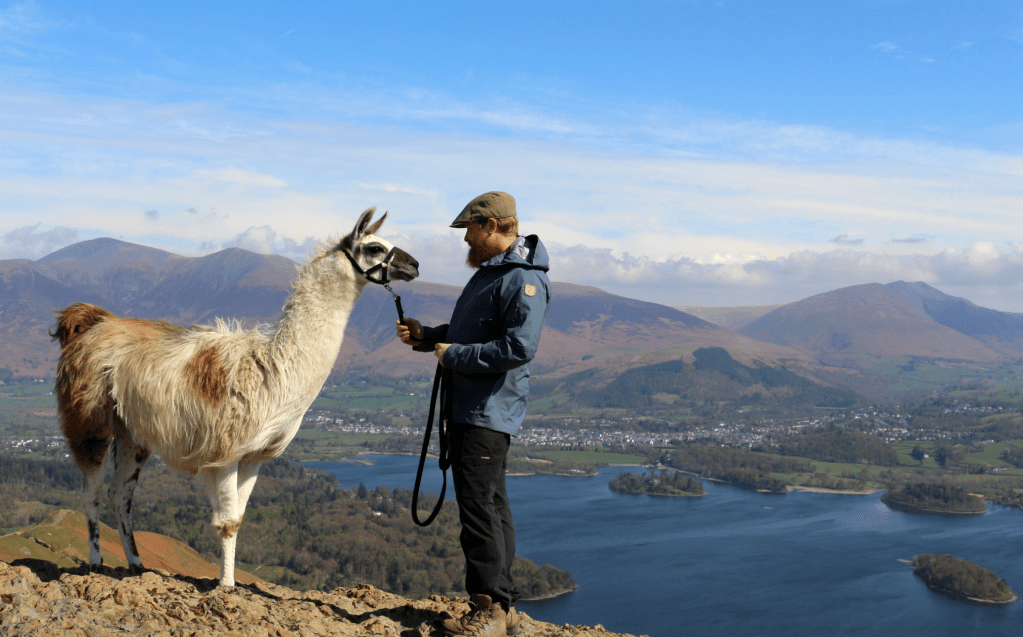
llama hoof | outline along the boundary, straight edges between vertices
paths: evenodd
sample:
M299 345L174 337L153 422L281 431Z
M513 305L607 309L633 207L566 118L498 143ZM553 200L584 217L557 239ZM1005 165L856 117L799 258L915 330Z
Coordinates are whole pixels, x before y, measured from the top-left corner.
M88 568L89 568L89 573L98 574L103 574L103 565L101 564L96 565L90 564Z
M130 565L128 569L131 576L139 576L146 572L147 569L141 565Z

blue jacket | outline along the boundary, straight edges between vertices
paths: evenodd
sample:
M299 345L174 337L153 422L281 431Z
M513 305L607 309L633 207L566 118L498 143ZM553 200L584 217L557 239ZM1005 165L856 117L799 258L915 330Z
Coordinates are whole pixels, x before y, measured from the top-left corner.
M528 362L535 356L545 318L551 307L551 287L546 273L549 268L548 253L536 235L518 238L507 251L483 263L466 285L457 301L449 324L431 328L424 327L424 343L451 343L442 360L445 369L452 369L453 422L471 424L513 435L518 433L526 412L528 396Z

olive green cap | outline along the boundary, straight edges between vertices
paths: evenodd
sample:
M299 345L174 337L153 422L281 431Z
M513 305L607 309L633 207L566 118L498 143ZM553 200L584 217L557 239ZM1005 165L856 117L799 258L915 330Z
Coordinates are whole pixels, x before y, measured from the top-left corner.
M516 210L515 199L507 193L498 191L492 191L483 194L470 201L452 223L450 227L455 228L464 228L471 222L483 223L490 218L498 219L516 216Z

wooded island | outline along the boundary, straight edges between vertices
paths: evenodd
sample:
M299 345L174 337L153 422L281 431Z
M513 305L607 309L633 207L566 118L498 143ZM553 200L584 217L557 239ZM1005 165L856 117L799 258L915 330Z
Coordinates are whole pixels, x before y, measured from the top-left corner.
M949 555L933 555L928 553L915 556L911 564L915 574L923 579L931 590L964 598L968 600L989 603L1007 603L1017 599L1005 580L999 577L989 570L966 560Z
M916 483L893 488L882 496L881 501L893 509L906 512L953 515L978 515L988 512L985 503L979 496L969 493L961 487L935 483Z
M654 495L659 496L676 496L689 497L705 495L705 490L701 482L678 472L663 472L659 474L655 471L648 474L644 473L640 475L624 472L612 478L609 484L609 488L617 493Z

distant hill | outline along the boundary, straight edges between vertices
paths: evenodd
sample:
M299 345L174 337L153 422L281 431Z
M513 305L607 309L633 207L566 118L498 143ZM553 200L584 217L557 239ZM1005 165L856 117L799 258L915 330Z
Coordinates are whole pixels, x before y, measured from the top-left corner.
M782 368L811 380L859 386L883 387L887 381L873 373L867 380L860 371L888 358L909 357L988 364L1023 354L1023 316L988 310L920 283L869 284L844 288L782 306L755 306L731 308L687 308L704 315L607 293L594 287L554 282L554 302L543 332L537 359L530 365L533 376L561 383L586 377L586 385L603 386L628 370L675 361L682 365L695 365L694 351L720 347L738 363L751 369ZM78 300L97 304L121 315L159 319L179 324L207 323L218 317L238 320L245 326L275 322L291 289L297 264L283 257L262 255L235 248L195 258L104 237L68 246L37 261L0 260L0 366L19 376L51 376L59 352L48 336L54 311ZM413 352L395 339L394 322L397 317L391 295L378 286L369 285L352 313L335 369L350 376L431 377L436 361L427 354ZM418 280L394 285L407 315L433 325L447 322L461 288Z
M782 304L775 304L771 305L723 307L691 306L680 306L675 308L720 326L732 330L738 330L771 311L782 306Z
M1000 348L1009 346L1023 354L1023 314L1002 312L978 306L964 298L948 295L922 282L912 282L898 281L888 284L889 288L901 294L931 317L936 322L994 347Z
M944 359L991 363L1003 358L1003 354L994 351L979 341L937 322L920 306L889 286L873 283L842 288L785 305L770 312L741 329L741 333L756 339L787 346L802 351L825 364L841 367L859 367L879 359L911 356L932 359Z
M217 317L238 319L246 326L275 321L291 289L297 264L283 257L261 255L235 248L194 259L113 239L105 238L76 243L36 261L0 261L0 272L6 272L0 292L0 335L19 345L0 351L0 365L23 375L52 375L58 351L46 333L53 321L53 311L78 300L94 303L121 315L160 319L180 324L207 323ZM655 351L670 357L684 356L702 346L724 346L745 361L803 358L798 352L745 337L673 308L613 295L595 288L555 282L554 301L532 371L539 375L590 359L610 360L622 368L645 363L630 360ZM432 375L435 359L402 346L395 337L394 322L397 317L391 295L378 286L369 285L351 315L337 368L351 373L424 376ZM461 288L418 280L411 283L394 283L407 314L430 325L447 322Z
M648 408L686 402L733 400L748 404L783 400L789 405L802 407L809 406L844 407L852 405L858 397L854 392L816 383L785 368L762 365L748 366L738 362L722 347L695 349L692 363L674 360L627 369L609 381L595 374L582 372L560 379L547 379L536 382L535 394L572 393L581 404L601 408Z

